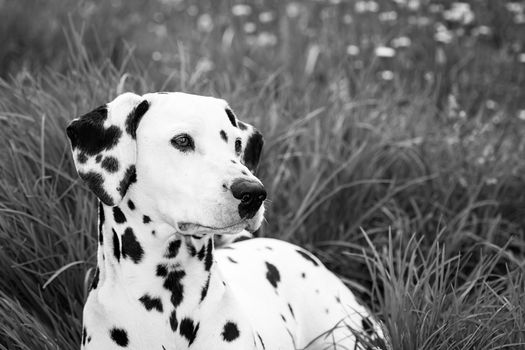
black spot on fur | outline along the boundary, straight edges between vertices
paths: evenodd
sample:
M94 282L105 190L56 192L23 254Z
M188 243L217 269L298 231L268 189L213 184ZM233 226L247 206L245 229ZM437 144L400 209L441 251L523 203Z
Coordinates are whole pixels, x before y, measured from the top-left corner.
M177 311L173 310L170 315L169 322L170 322L170 326L173 332L175 332L177 329L178 325L178 321L176 317L176 312Z
M337 303L341 303L340 297L338 296L335 297Z
M230 321L225 324L223 328L223 332L221 334L223 338L223 340L227 342L231 342L238 338L240 334L239 330L236 324Z
M236 154L240 154L242 150L242 142L240 138L237 138L235 141L235 150Z
M129 342L127 333L124 329L116 328L112 328L110 332L111 339L118 345L122 347L126 347L127 346Z
M244 163L250 171L255 171L259 162L262 150L263 145L264 143L263 138L261 132L255 131L248 139L246 145L243 156Z
M281 314L281 316L280 314L281 318L283 321L284 322L286 323L287 322L285 316Z
M151 218L149 216L145 215L143 217L143 223L146 224L150 223L151 222Z
M191 345L195 339L199 328L199 322L195 325L193 320L189 318L185 318L180 322L179 331L181 336L185 337L188 341L189 345Z
M167 271L167 266L162 264L158 264L156 268L156 275L160 277L164 277L167 276L168 270Z
M208 241L207 246L205 260L205 270L209 272L213 263L213 240L211 237Z
M247 129L247 125L244 123L240 121L238 121L238 126L240 130L245 130Z
M88 173L79 172L78 174L82 179L88 186L91 191L105 204L110 206L114 205L114 200L106 191L103 187L104 179L102 175L98 173L94 172L86 172Z
M101 167L110 173L114 173L118 171L119 169L119 163L117 159L114 157L108 156L106 157L105 157L101 164Z
M197 254L198 259L202 261L204 259L206 251L206 245L203 245Z
M300 250L296 250L303 258L309 261L315 265L316 266L318 266L319 265L317 261L308 253Z
M280 274L277 268L273 265L267 262L265 262L267 269L266 277L270 283L274 288L278 288L277 287L278 282L280 282Z
M226 142L228 142L228 137L225 131L223 130L221 130L220 133L221 138Z
M136 264L140 262L143 256L144 252L140 244L137 240L135 235L131 227L127 227L122 237L122 254L123 258L127 258L129 256L133 261Z
M81 153L78 153L77 158L77 162L81 163L82 164L86 163L88 159L87 155L83 152L79 152Z
M234 239L233 243L239 242L243 241L248 240L251 238L247 236L242 235L244 236L240 236Z
M230 262L237 264L238 262L232 258L228 256L229 257L227 257Z
M113 236L113 252L115 257L118 262L120 261L120 242L117 234L115 230L113 229L112 228Z
M157 310L157 311L161 312L163 311L163 307L162 302L160 298L151 297L147 294L143 295L139 300L149 312L153 309Z
M100 271L98 267L97 267L95 271L95 272L90 288L90 290L93 290L97 288L98 287Z
M288 307L291 314L294 319L295 319L295 317L294 312L290 303L288 303Z
M177 255L179 251L182 241L179 239L178 239L170 242L168 246L167 252L165 253L165 257L168 258L175 258Z
M145 100L133 109L133 110L128 116L126 120L126 132L131 135L132 139L136 139L136 132L139 124L144 114L148 111L149 107L149 102Z
M237 127L236 120L236 118L231 109L228 108L224 111L226 111L228 118L231 124L235 127Z
M301 276L304 280L306 278L306 274L303 272L302 271Z
M245 171L243 170L242 170L241 173L246 176L249 174Z
M86 328L84 327L83 326L82 335L82 345L85 345L86 344L87 332Z
M202 289L201 293L201 297L200 302L202 302L206 296L208 292L210 281L210 276L209 274L205 284Z
M122 132L120 128L114 125L111 126L106 129L103 125L107 117L107 106L102 106L82 116L77 120L73 121L66 129L69 138L73 149L78 149L88 155L93 156L98 154L104 150L108 150L114 147L118 142L122 134Z
M164 282L163 287L168 290L172 293L170 300L174 307L178 307L183 300L184 292L183 286L181 282L182 278L186 275L184 271L180 270L176 270L168 273Z
M134 202L132 200L128 200L128 207L130 210L134 210L136 208Z
M98 216L99 221L98 225L99 241L100 245L103 245L103 225L105 221L105 216L104 209L102 203L103 202L99 202L99 206L98 210L99 218Z
M114 207L113 208L113 216L116 223L121 224L126 222L126 218L121 209L117 206L116 206Z
M193 257L197 255L197 253L196 249L193 244L188 244L186 245L188 253L191 257Z
M263 348L264 349L265 349L265 345L262 339L262 338L258 332L257 335L257 336Z
M137 178L136 177L136 169L134 165L130 165L127 169L122 179L119 184L117 190L122 197L124 196L127 190L131 184L136 182Z
M102 155L100 154L98 154L95 158L96 163L100 163L100 162L102 159Z

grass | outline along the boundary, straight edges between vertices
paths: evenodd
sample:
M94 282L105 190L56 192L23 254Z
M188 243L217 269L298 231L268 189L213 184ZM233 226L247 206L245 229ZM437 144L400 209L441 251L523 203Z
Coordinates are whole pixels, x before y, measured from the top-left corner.
M357 12L357 5L344 2L263 2L252 6L250 15L232 15L233 2L157 1L144 6L141 1L67 4L26 1L0 2L5 48L0 57L3 77L0 86L0 349L65 349L79 346L81 311L95 262L95 198L77 181L64 130L68 121L126 91L178 90L227 98L240 118L259 127L267 139L259 174L269 192L268 219L260 234L288 240L311 249L373 308L385 323L392 349L515 349L525 346L524 311L525 200L523 123L525 70L518 55L523 48L523 25L515 22L516 11L509 11L504 2L472 3L475 19L470 25L442 20L449 2L435 12L425 1L415 10L399 2L379 1L379 11ZM403 36L411 37L410 47L396 47L395 57L378 57L373 50L380 46L393 47L394 39ZM437 42L434 37L438 22L446 26L452 38L449 43ZM491 29L491 35L475 35L483 24ZM389 12L396 12L396 21L380 21ZM274 15L273 21L262 21L265 11Z

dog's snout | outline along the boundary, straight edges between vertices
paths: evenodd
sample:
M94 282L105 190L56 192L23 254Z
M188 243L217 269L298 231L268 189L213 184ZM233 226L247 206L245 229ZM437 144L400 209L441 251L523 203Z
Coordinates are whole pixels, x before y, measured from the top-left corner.
M266 198L267 193L263 185L258 182L244 179L235 179L230 188L234 198L238 199L241 201L238 208L239 210L239 214L241 218L250 218L254 216L257 211L261 206L263 202Z

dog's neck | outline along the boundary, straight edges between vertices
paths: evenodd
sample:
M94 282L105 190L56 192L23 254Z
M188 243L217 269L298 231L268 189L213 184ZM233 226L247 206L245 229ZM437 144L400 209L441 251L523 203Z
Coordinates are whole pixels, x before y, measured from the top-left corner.
M155 309L170 317L171 328L176 328L176 322L171 319L175 315L191 315L198 311L207 298L221 298L226 290L224 283L213 259L213 235L198 236L180 236L173 227L148 214L131 198L126 198L119 206L111 207L99 204L99 213L98 284L95 290L102 303L107 299L111 304L116 290L122 290L132 303L150 310ZM213 290L213 296L207 294Z

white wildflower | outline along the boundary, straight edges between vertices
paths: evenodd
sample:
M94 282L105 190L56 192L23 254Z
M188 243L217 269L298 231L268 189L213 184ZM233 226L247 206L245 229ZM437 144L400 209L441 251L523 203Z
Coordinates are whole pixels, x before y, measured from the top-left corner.
M299 16L301 11L301 9L300 5L296 2L291 2L293 3L289 3L286 7L286 12L287 16L291 18L295 18Z
M351 24L353 21L353 17L349 14L345 14L343 18L343 22L346 24Z
M375 13L379 10L379 6L377 2L375 1L370 0L366 1L357 1L354 6L355 6L355 11L358 13L371 12Z
M259 21L262 23L267 23L271 22L275 19L275 15L274 13L270 11L265 11L267 12L261 12L259 15Z
M419 0L409 0L407 4L407 6L410 10L415 11L419 10L421 4Z
M354 45L348 45L346 49L346 53L350 56L357 56L360 52L360 50L358 46Z
M247 16L251 14L252 13L252 9L249 5L243 4L237 4L232 7L231 11L234 16Z
M256 27L255 23L251 22L246 22L248 23L245 23L243 28L245 33L251 34L255 32L256 31Z
M387 58L394 57L395 55L395 51L393 48L384 46L380 46L375 49L375 55L379 57Z
M470 6L470 4L462 2L455 2L450 9L443 12L443 17L448 21L453 22L457 22L465 25L469 24L473 22L475 17L473 12Z
M197 21L197 26L200 32L210 32L213 28L213 20L211 16L209 14L205 13L205 14L200 15Z
M257 37L256 41L256 45L262 47L272 46L276 45L277 41L277 37L273 34L268 32L261 32Z
M152 56L152 60L154 61L158 61L162 60L162 54L158 51L154 51L151 56Z
M383 70L385 71L381 71L380 74L381 79L386 80L384 81L389 81L393 80L394 77L394 73L392 71L388 70Z
M392 21L398 20L397 19L397 12L393 11L389 11L385 12L381 12L378 16L379 20L383 22Z
M403 36L402 37L394 38L392 41L392 46L395 48L400 48L407 47L411 46L411 40L409 37Z
M453 36L452 32L447 29L443 24L439 23L436 26L436 32L434 35L434 39L439 42L447 44L451 42L453 40Z

